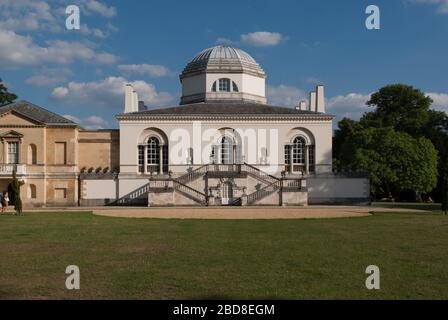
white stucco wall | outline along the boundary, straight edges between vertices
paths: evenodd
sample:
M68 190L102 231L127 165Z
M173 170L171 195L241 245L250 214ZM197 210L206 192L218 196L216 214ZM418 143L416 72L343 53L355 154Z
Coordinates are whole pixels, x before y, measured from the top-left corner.
M242 135L247 134L243 140L243 153L246 157L244 161L253 164L260 164L262 147L266 147L268 151L268 164L273 165L284 164L284 145L292 142L293 137L299 134L308 136L311 143L315 143L316 151L316 172L331 172L332 160L332 124L331 120L325 121L305 120L292 122L282 121L254 121L250 123L246 121L225 121L225 126L222 121L204 121L195 125L195 130L191 121L153 121L149 123L145 121L120 121L120 133L120 174L133 174L137 172L138 160L137 145L143 131L152 128L157 128L163 131L169 139L170 169L176 173L176 166L183 166L178 170L184 172L187 162L186 149L193 147L195 165L201 165L210 163L210 158L203 155L208 148L209 143L203 139L209 133L219 136L218 129L225 127L237 130ZM184 152L176 162L176 155L182 147ZM249 137L251 133L254 133L255 140ZM249 150L257 151L249 153Z
M265 97L265 79L251 75L240 73L209 73L189 77L182 80L182 95L187 96L212 92L212 87L214 82L222 78L228 78L234 82L238 87L240 93L246 93L252 95Z
M117 191L117 184L116 180L97 179L99 180L83 180L83 187L84 191L83 194L83 199L116 199Z
M368 202L370 193L369 189L370 184L368 178L359 178L339 176L329 174L327 175L317 176L308 178L307 181L309 200L310 204L342 203L359 202L359 203Z

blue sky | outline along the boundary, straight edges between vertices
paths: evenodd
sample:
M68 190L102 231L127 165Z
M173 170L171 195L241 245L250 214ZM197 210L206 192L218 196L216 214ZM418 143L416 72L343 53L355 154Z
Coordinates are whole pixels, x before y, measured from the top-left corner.
M149 107L178 105L181 90L178 75L189 60L202 49L221 43L227 43L247 51L260 63L268 75L267 86L268 99L272 104L292 106L305 97L317 82L325 83L328 110L340 118L346 116L357 118L368 109L364 105L370 94L385 84L401 82L420 88L435 100L434 108L448 111L448 0L363 0L249 1L196 1L86 0L0 0L0 76L19 97L75 119L88 128L103 128L116 127L114 116L123 109L122 85L127 82L132 82ZM81 30L65 30L65 7L70 4L79 5L81 12ZM372 3L381 9L381 30L367 30L365 26L365 8Z

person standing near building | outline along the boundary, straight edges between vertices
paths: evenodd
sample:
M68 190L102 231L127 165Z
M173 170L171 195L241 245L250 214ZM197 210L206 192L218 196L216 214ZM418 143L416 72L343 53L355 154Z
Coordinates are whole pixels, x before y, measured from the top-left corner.
M7 193L6 191L3 197L2 206L2 212L6 211L8 207L9 201L8 191Z

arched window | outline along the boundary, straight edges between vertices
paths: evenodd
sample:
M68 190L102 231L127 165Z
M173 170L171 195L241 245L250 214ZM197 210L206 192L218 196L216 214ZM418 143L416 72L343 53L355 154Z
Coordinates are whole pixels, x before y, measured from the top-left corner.
M231 90L231 83L230 79L226 78L223 78L219 80L219 91L222 92L230 92Z
M292 156L293 164L305 164L305 150L306 142L304 138L302 137L296 137L293 142L292 149Z
M147 164L150 165L158 165L160 160L160 155L159 140L155 137L150 137L147 142Z
M31 143L28 147L28 164L33 165L37 163L37 149L36 145L32 144Z
M216 92L217 90L217 86L216 81L215 81L212 86L212 92Z
M238 86L237 86L235 82L232 82L232 86L233 92L239 92Z
M223 164L232 164L233 162L233 147L234 145L232 139L229 137L225 136L220 139L220 162Z
M30 199L36 199L36 186L33 184L29 184L27 190L27 198Z

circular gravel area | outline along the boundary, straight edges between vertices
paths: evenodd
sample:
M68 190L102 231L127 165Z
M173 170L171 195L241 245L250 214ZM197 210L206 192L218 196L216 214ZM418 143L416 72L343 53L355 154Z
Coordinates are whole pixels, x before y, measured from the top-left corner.
M397 209L373 207L359 207L349 206L345 207L339 206L313 206L311 207L249 207L245 208L239 207L197 207L143 208L93 208L92 212L97 215L112 217L141 218L182 219L299 219L322 218L334 218L363 217L368 216L373 212L427 212L422 210L401 209Z

